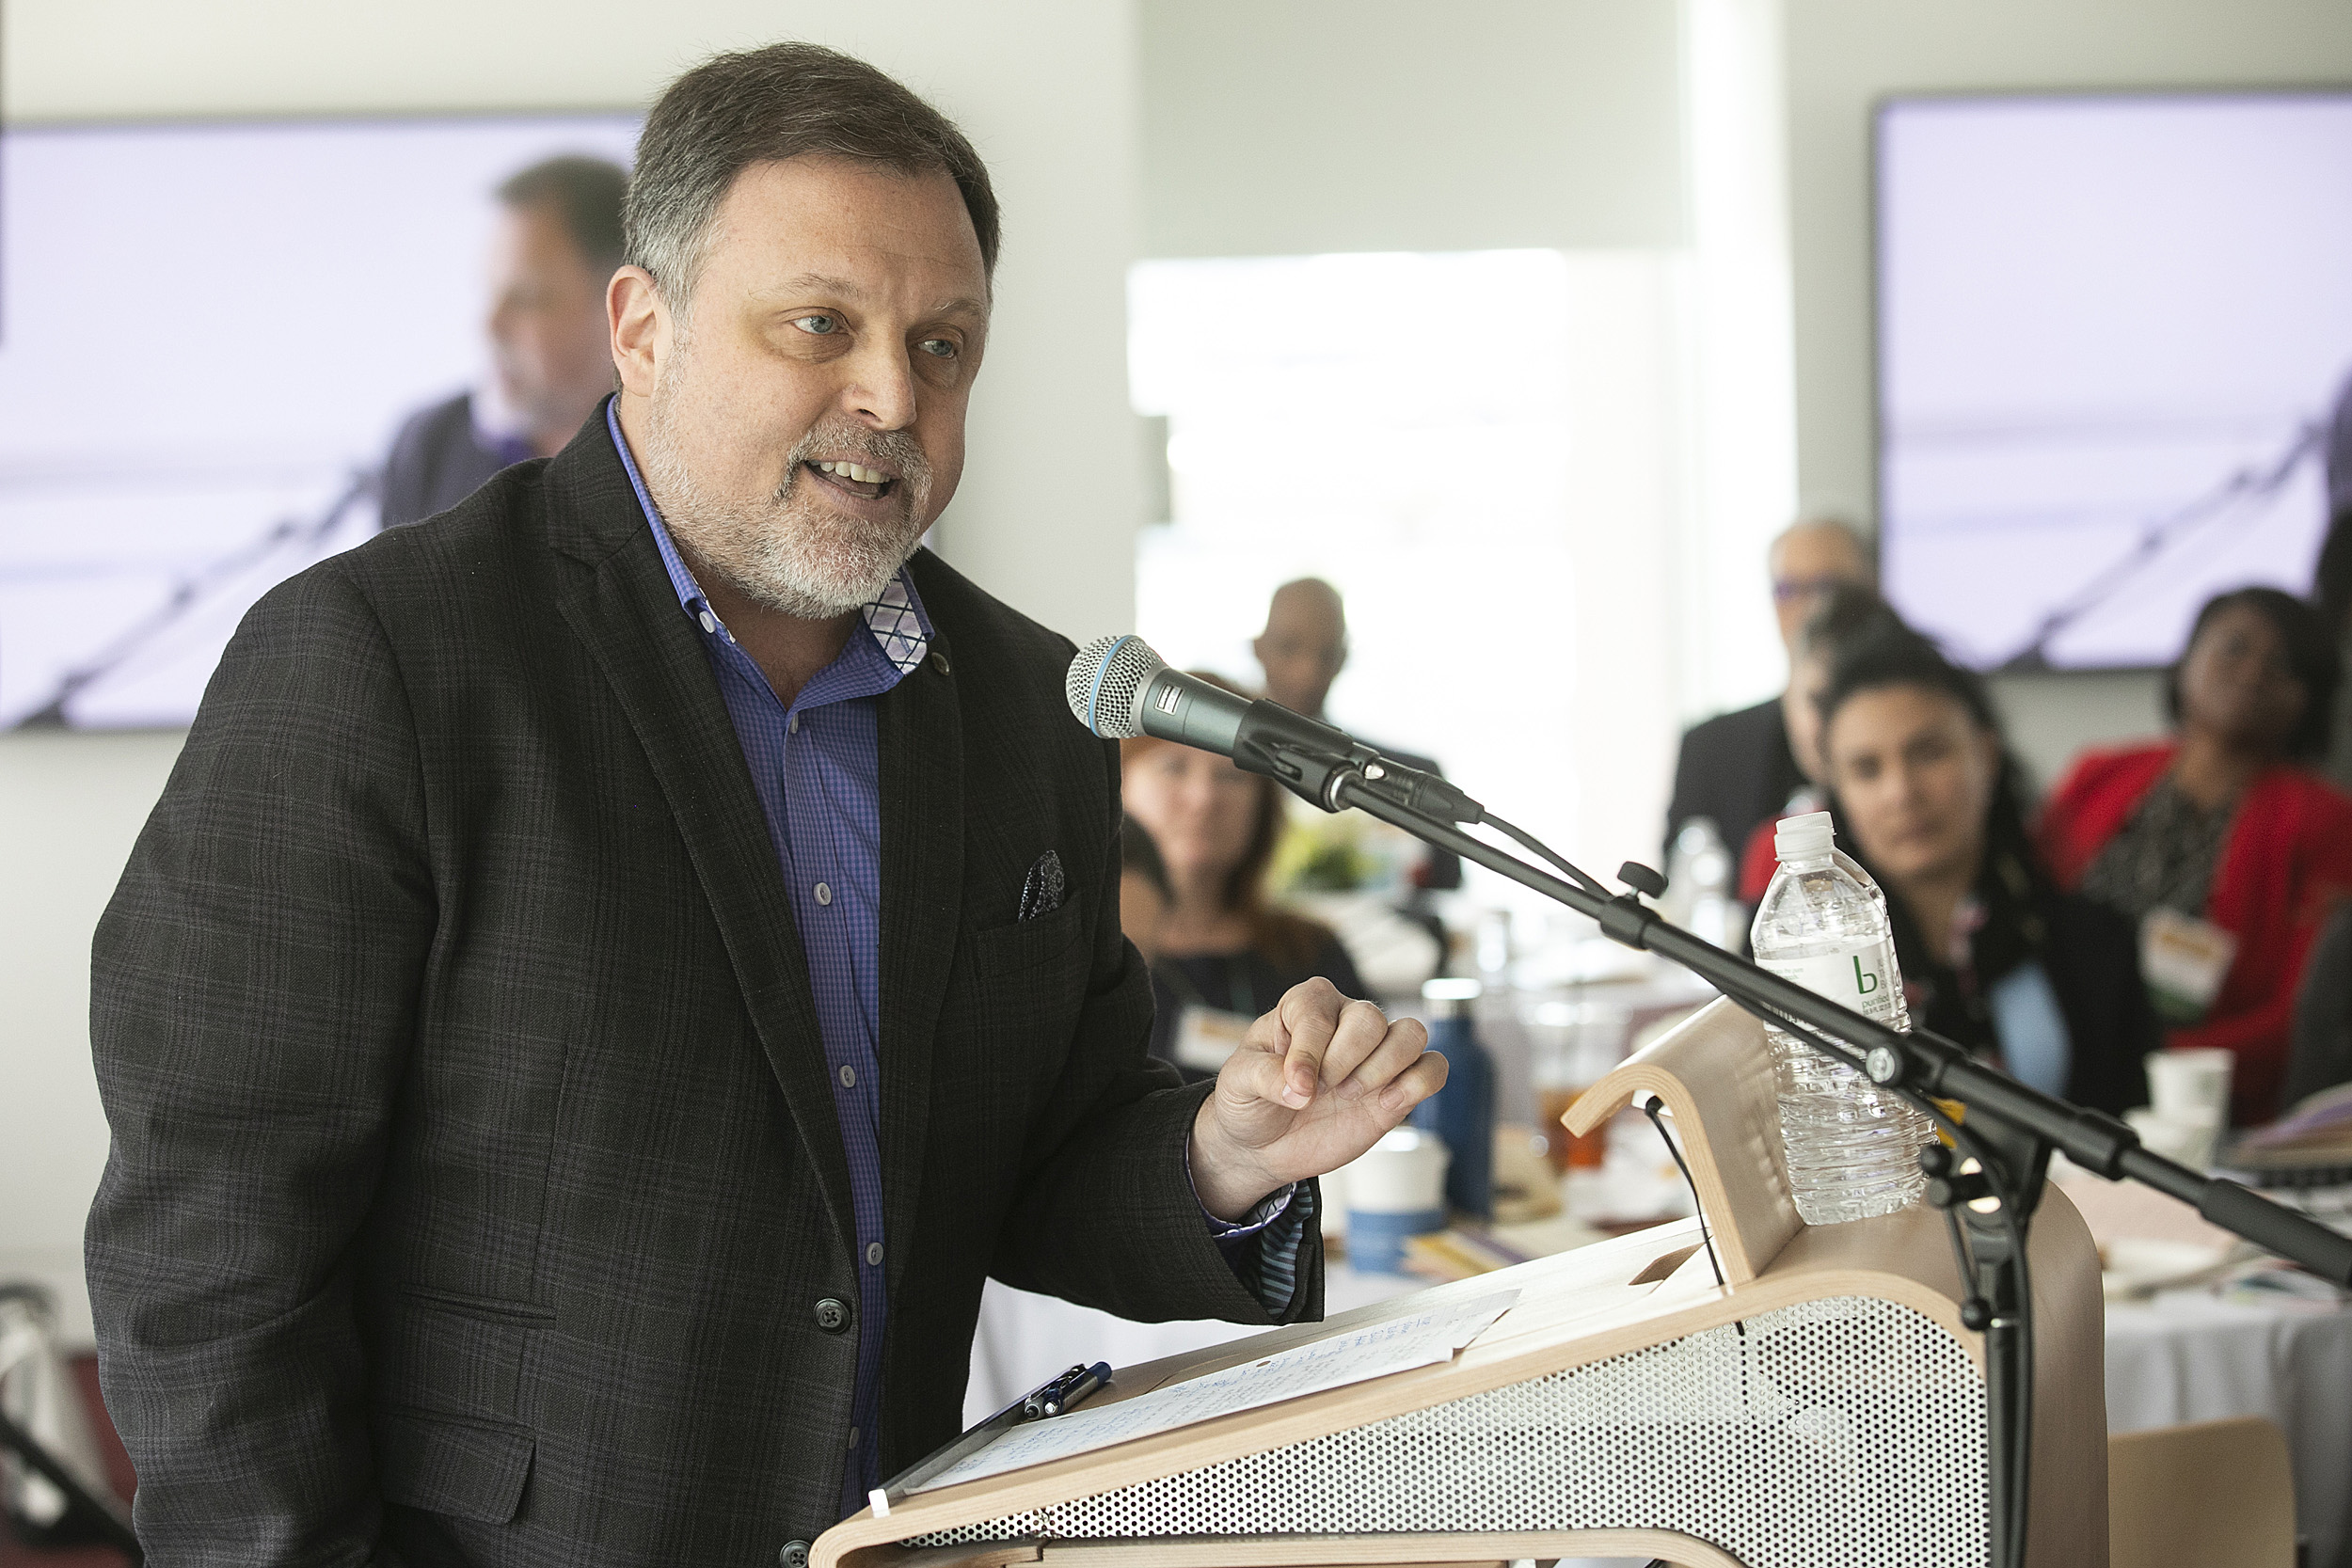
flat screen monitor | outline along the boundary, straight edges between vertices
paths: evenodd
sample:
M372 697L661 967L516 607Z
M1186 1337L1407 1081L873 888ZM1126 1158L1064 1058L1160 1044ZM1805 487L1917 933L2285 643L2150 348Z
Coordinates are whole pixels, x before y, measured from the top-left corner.
M288 575L376 532L375 482L394 433L409 415L482 383L488 254L503 179L553 154L586 153L628 166L639 117L605 114L12 127L0 139L0 726L145 727L186 724L233 628L256 598Z
M1899 610L1979 669L2115 669L2162 666L2178 656L2196 609L2213 593L2255 582L2308 592L2329 514L2328 479L2352 488L2352 454L2331 432L2352 367L2352 94L2273 92L1901 98L1882 104L1875 134L1879 500L1886 593Z

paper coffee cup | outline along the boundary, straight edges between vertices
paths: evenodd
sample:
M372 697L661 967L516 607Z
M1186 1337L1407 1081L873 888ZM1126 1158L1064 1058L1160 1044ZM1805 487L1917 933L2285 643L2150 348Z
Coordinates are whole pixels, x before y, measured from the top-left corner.
M2150 1152L2199 1169L2210 1167L2216 1153L2221 1129L2217 1121L2194 1122L2167 1117L2149 1106L2125 1111L2124 1119Z
M2145 1057L2152 1110L2160 1117L2177 1123L2219 1127L2228 1121L2233 1054L2224 1049L2159 1051Z
M1344 1168L1343 1187L1348 1210L1347 1237L1349 1261L1359 1272L1402 1273L1406 1238L1445 1228L1447 1222L1443 1193L1448 1153L1441 1138L1424 1130L1402 1126L1384 1135L1370 1150Z

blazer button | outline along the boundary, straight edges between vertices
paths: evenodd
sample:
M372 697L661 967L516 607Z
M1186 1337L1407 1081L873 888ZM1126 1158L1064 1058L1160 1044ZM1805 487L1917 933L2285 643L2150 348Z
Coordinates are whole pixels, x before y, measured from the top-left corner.
M839 1333L847 1327L850 1320L850 1310L842 1301L831 1297L821 1299L815 1305L814 1315L818 1327L829 1333Z
M810 1544L807 1541L795 1540L786 1544L779 1551L779 1568L806 1568L810 1561Z

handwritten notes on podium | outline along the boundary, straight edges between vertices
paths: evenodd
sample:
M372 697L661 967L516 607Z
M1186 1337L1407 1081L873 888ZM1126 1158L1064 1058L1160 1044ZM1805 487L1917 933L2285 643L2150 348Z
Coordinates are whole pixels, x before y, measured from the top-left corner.
M916 1488L921 1492L978 1480L1344 1386L1449 1360L1503 1315L1519 1294L1516 1289L1427 1310L1314 1341L1120 1402L1009 1428L1003 1436Z

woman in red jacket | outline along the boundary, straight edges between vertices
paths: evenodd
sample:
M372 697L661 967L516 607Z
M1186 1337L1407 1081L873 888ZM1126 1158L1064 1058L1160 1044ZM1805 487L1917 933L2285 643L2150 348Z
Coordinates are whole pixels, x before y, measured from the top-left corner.
M2047 862L2063 885L2108 905L2140 925L2143 967L2158 1007L2176 1022L2167 1038L2172 1048L2218 1047L2236 1053L2232 1120L2244 1126L2277 1115L2296 985L2310 946L2334 902L2352 892L2352 802L2305 765L2325 752L2340 671L2333 641L2313 607L2276 589L2248 588L2218 595L2202 608L2166 690L2176 738L2172 742L2085 754L2045 805L2040 834Z

